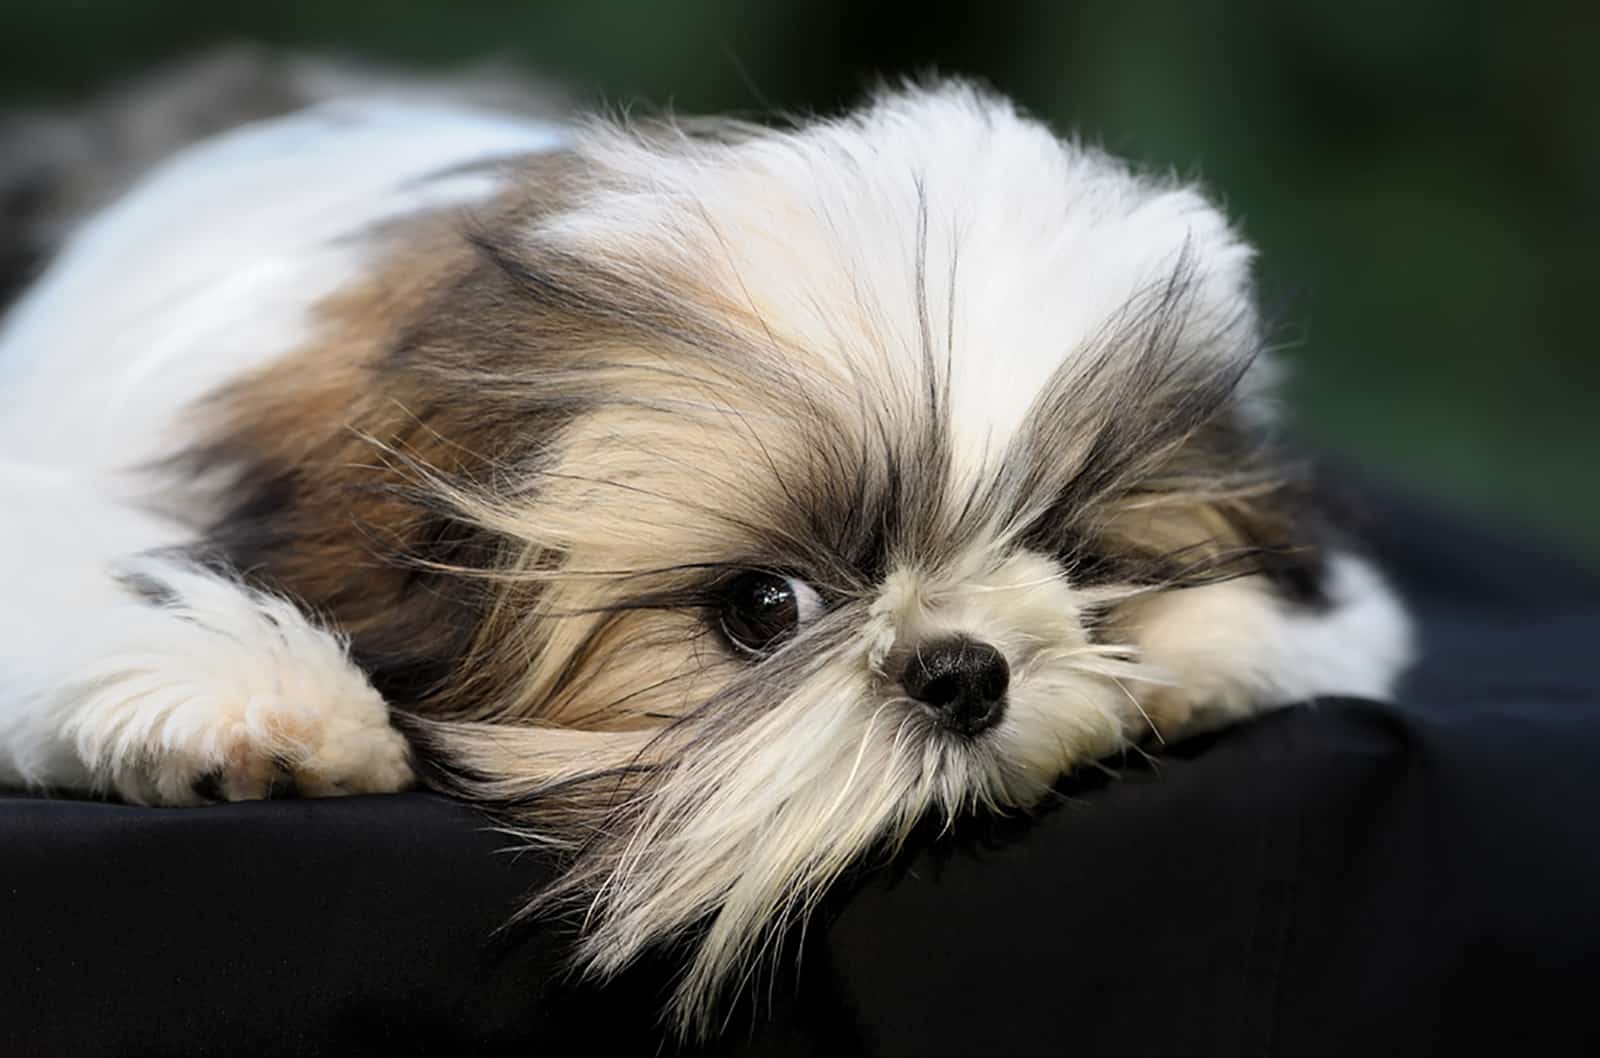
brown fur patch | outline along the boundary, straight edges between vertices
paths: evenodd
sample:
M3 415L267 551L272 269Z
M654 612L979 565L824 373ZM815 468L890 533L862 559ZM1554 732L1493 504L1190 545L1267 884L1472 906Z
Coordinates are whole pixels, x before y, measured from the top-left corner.
M460 287L491 281L453 218L429 216L382 235L395 249L371 279L321 305L321 338L229 388L199 408L207 440L185 456L188 467L215 488L208 545L246 576L293 596L350 636L355 655L389 699L401 705L424 696L469 643L481 602L469 586L431 573L426 563L486 568L495 562L495 543L438 510L417 488L415 464L452 477L485 474L487 454L506 447L508 440L472 401L456 405L439 399L426 378L393 364L396 348Z

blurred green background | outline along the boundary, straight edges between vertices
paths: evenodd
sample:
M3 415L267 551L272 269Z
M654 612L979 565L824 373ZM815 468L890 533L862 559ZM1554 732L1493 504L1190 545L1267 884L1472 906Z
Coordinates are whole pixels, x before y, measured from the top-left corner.
M1320 448L1414 488L1534 527L1568 547L1600 560L1600 406L1594 316L1600 297L1594 254L1600 247L1600 4L1421 2L1139 2L985 4L600 0L583 4L298 0L232 7L209 0L5 0L0 5L0 105L80 96L120 76L217 41L252 39L435 66L498 56L569 83L582 95L671 105L682 111L836 107L855 99L876 75L936 70L981 76L1053 122L1148 164L1202 177L1263 252L1260 272L1265 301L1292 370L1289 392L1305 437Z

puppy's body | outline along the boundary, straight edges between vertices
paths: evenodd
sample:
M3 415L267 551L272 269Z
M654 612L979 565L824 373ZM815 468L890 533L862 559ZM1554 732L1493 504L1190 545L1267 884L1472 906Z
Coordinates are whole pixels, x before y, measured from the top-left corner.
M527 839L566 850L571 867L545 899L587 906L583 961L604 974L650 945L703 924L673 1010L682 1026L704 1025L713 999L854 858L895 843L925 813L1034 804L1064 770L1134 742L1323 693L1384 694L1409 651L1405 617L1372 568L1331 539L1297 473L1275 451L1244 247L1200 196L1058 139L996 99L950 85L889 95L849 119L794 128L542 123L411 103L348 102L245 128L181 154L76 233L0 333L0 493L8 498L0 622L0 764L5 779L168 803L258 795L286 773L307 793L397 789L413 776L392 710L439 781L498 808Z
M37 695L89 677L107 656L146 646L205 654L217 644L173 641L200 629L137 601L115 578L119 559L193 545L216 510L189 479L157 464L210 442L209 427L185 412L199 400L317 341L319 304L352 286L382 259L371 232L420 212L482 200L495 187L484 175L438 176L461 162L548 150L560 137L558 129L457 109L444 110L369 99L321 106L275 122L246 127L181 153L77 232L52 269L11 312L0 340L0 456L8 514L1 524L8 566L0 609L8 657L0 708L10 731L0 756L0 778L73 787L90 784L84 753L65 750L66 718L36 708ZM299 433L346 426L342 410L331 409L326 423L295 423ZM192 656L176 667L250 668ZM153 797L160 801L192 799L186 789ZM88 626L106 624L105 643ZM169 723L165 738L182 737ZM264 522L284 512L261 511Z

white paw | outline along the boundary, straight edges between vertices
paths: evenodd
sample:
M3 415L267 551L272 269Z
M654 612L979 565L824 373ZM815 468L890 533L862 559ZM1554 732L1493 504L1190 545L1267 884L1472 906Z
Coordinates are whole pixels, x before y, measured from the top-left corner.
M287 791L311 796L399 791L414 782L406 742L390 724L387 705L345 654L341 640L313 624L292 604L208 573L168 568L160 570L161 605L144 603L123 612L116 637L73 685L66 731L99 785L137 803L170 805L259 798Z

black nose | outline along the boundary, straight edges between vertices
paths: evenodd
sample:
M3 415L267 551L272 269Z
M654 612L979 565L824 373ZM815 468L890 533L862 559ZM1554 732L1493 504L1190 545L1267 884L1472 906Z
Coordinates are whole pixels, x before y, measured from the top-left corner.
M942 726L961 734L976 735L998 723L1004 714L1006 693L1009 681L1009 667L1003 655L990 645L961 636L923 645L908 656L900 677L901 685L910 696L934 708Z

